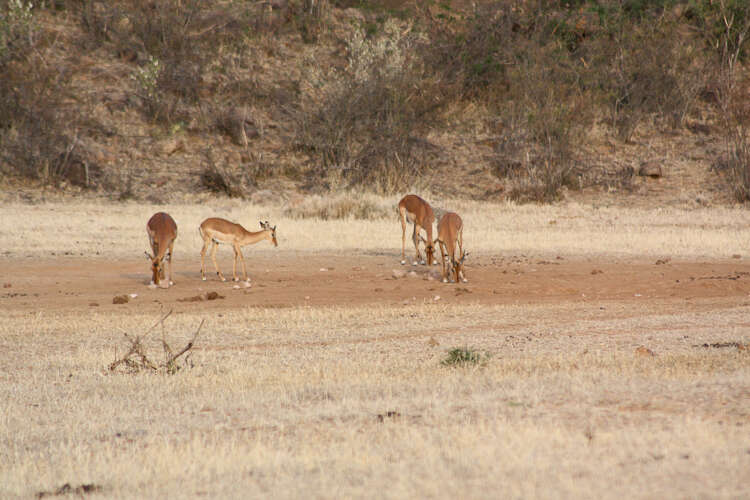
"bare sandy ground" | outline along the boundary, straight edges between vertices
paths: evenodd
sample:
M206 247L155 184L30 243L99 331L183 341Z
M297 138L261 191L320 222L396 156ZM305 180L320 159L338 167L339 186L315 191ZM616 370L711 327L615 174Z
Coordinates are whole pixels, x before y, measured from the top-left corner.
M0 293L0 310L8 313L38 310L84 312L95 308L101 312L126 308L134 313L149 313L165 308L181 311L216 311L248 307L264 307L393 305L418 303L485 304L523 304L565 302L587 303L614 301L642 308L659 302L673 310L690 310L705 299L714 299L715 304L740 305L750 301L750 265L739 259L720 261L672 261L593 258L544 260L522 256L498 257L476 257L467 268L468 283L444 284L439 281L440 266L400 266L397 255L302 254L280 251L276 255L247 258L251 286L218 280L210 264L207 282L200 279L200 259L175 259L175 285L167 289L148 288L148 264L145 259L130 259L113 262L100 258L4 259ZM127 304L113 304L113 297L125 294L137 294ZM219 260L222 271L231 278L231 259ZM217 291L221 298L214 300L199 300L200 294ZM394 271L407 273L402 277L394 277Z

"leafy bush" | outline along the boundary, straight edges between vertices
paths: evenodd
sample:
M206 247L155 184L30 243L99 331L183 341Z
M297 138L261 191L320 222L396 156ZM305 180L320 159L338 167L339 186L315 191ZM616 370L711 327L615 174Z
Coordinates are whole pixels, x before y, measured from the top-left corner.
M422 41L410 28L390 20L385 23L383 34L369 40L361 29L355 29L348 41L348 65L342 69L322 70L314 59L308 59L303 85L302 97L296 117L297 129L296 138L298 146L315 157L319 165L318 175L324 179L340 181L349 185L361 185L377 191L389 193L405 189L422 175L426 158L434 148L423 139L424 135L435 123L443 101L437 81L428 74L415 47Z

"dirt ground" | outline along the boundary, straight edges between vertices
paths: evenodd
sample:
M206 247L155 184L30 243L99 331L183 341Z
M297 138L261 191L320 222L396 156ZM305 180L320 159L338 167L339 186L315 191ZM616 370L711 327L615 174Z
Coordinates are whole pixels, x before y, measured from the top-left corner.
M149 266L145 258L114 262L99 258L5 259L0 291L0 311L24 313L37 310L76 312L126 308L139 313L155 312L163 308L195 312L197 308L212 311L250 307L336 306L389 305L438 302L456 304L506 304L616 302L639 307L659 305L670 310L692 310L707 301L719 307L732 307L750 302L750 266L740 259L701 262L590 258L573 259L558 257L552 260L521 256L507 257L480 256L474 258L467 270L468 283L444 284L439 281L439 266L400 266L397 255L305 254L281 251L272 256L253 257L247 261L251 284L249 288L230 281L220 282L208 262L207 281L200 280L200 258L174 260L174 285L168 289L148 288ZM231 259L219 260L223 274L231 278ZM114 296L137 294L124 304L113 304ZM219 298L208 300L209 292L218 292Z

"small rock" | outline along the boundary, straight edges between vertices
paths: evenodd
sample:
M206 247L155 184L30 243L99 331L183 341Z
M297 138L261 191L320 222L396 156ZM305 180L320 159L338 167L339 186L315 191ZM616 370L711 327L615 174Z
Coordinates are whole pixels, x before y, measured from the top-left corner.
M128 303L130 299L128 295L118 295L113 298L113 304L123 304Z
M661 162L655 160L643 162L640 167L638 171L638 175L641 176L655 178L659 178L663 176L662 166L661 168Z
M406 275L410 278L416 278L418 276L416 272L415 271L411 271Z
M91 307L97 307L100 305L96 302L92 302L88 305Z
M428 342L428 345L432 347L435 347L439 345L439 342L433 337L431 337Z
M395 268L392 272L392 276L394 279L398 279L402 278L406 276L406 272L401 270L396 270Z
M595 269L591 271L591 275L602 274L603 272L604 271L597 269Z
M644 346L640 346L635 350L635 354L639 356L650 357L654 357L655 353L651 350L647 348Z
M205 294L206 300L210 300L223 299L224 297L220 295L216 292L214 291L212 291Z
M129 294L129 296L132 300L133 299L137 298L138 294L134 293L130 293L132 294Z
M438 301L442 298L438 295L435 295L433 298L434 301Z
M670 262L671 258L667 258L663 259L658 259L655 263L655 265L662 265L666 264Z
M180 139L171 138L163 141L158 145L159 153L165 156L169 156L180 150L184 147L184 143Z

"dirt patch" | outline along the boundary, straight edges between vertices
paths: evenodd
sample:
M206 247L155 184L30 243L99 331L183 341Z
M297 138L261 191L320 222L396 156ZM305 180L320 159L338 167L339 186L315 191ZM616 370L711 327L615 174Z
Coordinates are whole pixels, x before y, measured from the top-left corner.
M213 310L253 307L354 306L373 304L397 305L435 303L435 296L441 296L440 303L518 304L566 302L613 301L637 304L671 301L681 308L694 299L731 298L732 303L745 303L750 292L750 276L736 260L716 262L687 262L671 261L669 266L655 266L648 260L614 260L610 258L568 258L554 266L538 266L531 261L518 262L512 259L498 260L492 256L478 256L466 270L469 285L428 281L421 279L393 279L392 272L400 257L394 252L393 256L338 254L304 254L284 257L260 256L254 259L254 286L250 289L234 289L232 282L201 281L199 258L177 260L174 271L180 278L179 283L167 289L149 289L142 284L148 280L148 268L138 259L112 262L103 259L57 258L33 262L23 259L7 259L6 267L15 293L0 296L0 311L59 310L88 313L94 303L101 305L96 310L105 312L113 308L113 291L129 291L116 296L138 312L158 312L164 307L174 308L176 312L197 307ZM417 266L415 273L425 275L438 267ZM350 270L356 266L361 269L353 277ZM592 275L592 268L602 272Z

